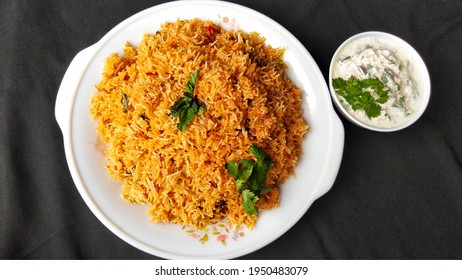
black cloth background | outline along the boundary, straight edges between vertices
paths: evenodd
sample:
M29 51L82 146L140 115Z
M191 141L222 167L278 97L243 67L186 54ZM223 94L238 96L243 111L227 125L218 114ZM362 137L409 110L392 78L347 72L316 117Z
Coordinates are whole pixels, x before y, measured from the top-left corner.
M255 1L232 1L254 9L272 18L293 33L310 52L326 78L331 57L339 45L350 36L363 31L385 31L401 37L415 47L426 63L431 75L432 93L430 103L421 119L409 128L393 133L372 132L352 125L342 118L345 129L345 150L339 174L331 190L315 202L298 223L284 235L264 248L242 257L242 259L462 259L462 253L462 94L461 90L462 58L462 1L331 1L322 0L312 1ZM142 10L165 1L131 0L65 0L1 0L0 8L0 259L157 259L124 242L103 226L90 211L75 188L66 163L61 133L54 117L55 98L62 78L73 57L81 50L94 43L121 21Z

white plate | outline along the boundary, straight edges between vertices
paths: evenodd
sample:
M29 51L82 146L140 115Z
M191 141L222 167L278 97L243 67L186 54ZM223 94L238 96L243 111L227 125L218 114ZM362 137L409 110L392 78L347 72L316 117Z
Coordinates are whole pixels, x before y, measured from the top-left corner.
M77 54L66 71L57 96L55 111L56 118L63 133L65 152L71 174L77 188L87 205L100 221L115 234L138 249L163 258L176 259L202 258L211 259L226 259L235 258L252 252L270 243L286 232L303 216L315 199L326 193L332 186L337 175L343 153L344 129L333 108L326 83L316 63L300 42L284 28L269 18L253 10L239 5L218 1L179 1L155 6L132 16L115 27L98 42ZM105 168L105 160L97 148L96 122L92 120L89 111L89 102L95 91L95 86L100 80L105 58L112 53L121 52L126 41L138 45L144 33L155 33L162 23L179 19L190 19L194 17L211 20L227 28L240 28L247 32L256 31L267 38L267 43L273 46L287 48L283 59L288 66L288 74L292 80L303 92L303 118L310 123L310 129L303 142L303 155L295 171L296 176L289 179L281 188L280 207L269 211L262 211L254 229L244 231L244 235L235 240L230 237L226 240L226 245L216 241L217 236L210 234L208 242L202 243L183 230L181 226L169 224L154 224L150 222L146 206L130 205L122 200L120 194L120 184L110 180ZM229 19L227 24L223 23L225 16Z

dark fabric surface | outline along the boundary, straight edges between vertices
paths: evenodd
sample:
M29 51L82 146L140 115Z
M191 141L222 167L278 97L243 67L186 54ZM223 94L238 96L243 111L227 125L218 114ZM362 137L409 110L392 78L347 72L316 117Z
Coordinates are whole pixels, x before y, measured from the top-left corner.
M462 253L462 98L460 76L462 72L462 1L279 1L234 1L269 16L293 33L309 51L326 77L331 57L337 48L346 38L359 32L377 30L395 34L413 45L422 56L430 72L432 87L432 96L426 112L416 124L402 131L390 133L373 132L355 126L342 119L345 129L345 150L339 174L331 190L315 202L299 222L284 235L267 246L241 258L246 259L462 259ZM54 116L55 99L62 78L73 57L81 50L97 41L107 32L124 19L144 9L165 1L113 0L46 1L38 0L1 0L0 8L0 259L157 259L124 242L103 226L91 212L75 188L66 163L62 136Z

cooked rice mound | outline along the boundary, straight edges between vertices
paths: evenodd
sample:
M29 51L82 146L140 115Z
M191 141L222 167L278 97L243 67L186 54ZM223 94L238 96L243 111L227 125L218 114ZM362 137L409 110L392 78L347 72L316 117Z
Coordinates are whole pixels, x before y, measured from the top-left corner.
M123 54L113 54L107 58L100 83L96 87L97 91L92 98L90 108L92 116L97 119L97 129L103 142L108 145L105 154L108 172L114 180L122 181L122 198L129 202L149 205L149 214L154 222L164 222L190 226L199 229L224 219L235 226L244 225L252 229L258 216L245 213L241 202L241 197L234 180L227 172L226 162L255 157L248 150L251 144L258 144L271 158L275 166L268 174L265 186L272 189L260 197L256 204L259 210L273 208L279 205L279 186L292 174L302 152L301 143L309 127L301 117L301 92L288 78L284 71L283 54L285 50L265 45L265 39L256 33L246 33L242 31L227 31L212 22L195 19L164 23L156 34L145 34L138 47L126 43ZM170 114L170 107L183 95L188 78L196 70L201 70L193 94L207 107L202 115L196 115L183 133L177 128L178 118Z

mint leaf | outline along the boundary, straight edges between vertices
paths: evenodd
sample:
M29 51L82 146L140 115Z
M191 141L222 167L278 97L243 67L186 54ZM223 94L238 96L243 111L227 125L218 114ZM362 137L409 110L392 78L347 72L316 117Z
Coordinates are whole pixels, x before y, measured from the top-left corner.
M192 120L197 112L197 107L188 107L183 110L180 111L179 116L179 123L177 124L177 128L182 132L184 132L187 126Z
M199 74L199 70L195 70L190 76L187 82L186 87L186 93L190 93L192 95L194 93L194 89L198 79Z
M199 104L199 102L194 94L194 89L198 79L199 74L199 70L195 70L189 77L183 97L182 97L175 102L174 105L170 107L170 113L174 116L179 117L179 122L177 125L178 129L182 132L184 132L189 124L192 120L196 114L201 115L206 108L204 104Z
M179 116L180 112L184 110L190 106L190 101L188 98L184 97L179 99L178 99L170 109L171 114L174 116Z
M206 108L207 107L203 104L202 103L199 107L199 108L197 112L198 115L202 115Z

